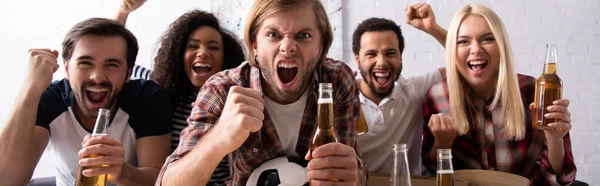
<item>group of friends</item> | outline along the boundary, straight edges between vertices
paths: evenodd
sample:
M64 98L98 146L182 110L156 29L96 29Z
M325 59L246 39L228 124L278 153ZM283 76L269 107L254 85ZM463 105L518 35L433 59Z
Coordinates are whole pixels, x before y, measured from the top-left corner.
M28 50L27 75L4 128L0 134L0 185L24 185L28 183L39 160L48 145L56 158L56 185L73 185L78 166L101 166L83 171L84 176L107 174L109 183L120 185L245 185L252 171L266 161L282 156L302 158L307 164L307 176L313 185L365 185L369 173L390 174L392 166L392 144L407 143L410 172L414 175L436 174L436 149L452 149L454 169L488 169L517 174L530 179L533 185L568 185L574 181L576 173L570 142L571 117L568 99L555 100L545 117L559 120L549 125L556 130L535 130L529 117L534 95L535 78L516 73L511 46L504 24L492 10L479 4L467 5L456 13L447 31L437 24L430 4L420 3L405 7L407 24L432 36L446 49L446 66L422 75L406 78L401 75L405 43L400 26L387 18L369 18L359 24L352 34L352 49L360 74L358 79L347 64L327 57L333 38L332 27L320 0L255 0L246 19L243 47L235 35L223 28L213 13L194 9L178 17L162 35L149 79L130 78L140 69L135 64L138 48L136 37L124 27L128 15L143 5L147 0L123 0L118 12L114 19L92 18L77 23L64 37L61 54L66 72L65 79L52 82L52 75L58 68L59 51L51 49L32 49ZM320 82L332 83L334 100L334 126L341 142L325 144L309 152L309 139L316 128L317 87ZM90 136L100 107L112 110L108 136ZM357 124L360 117L368 124L368 132L357 136Z

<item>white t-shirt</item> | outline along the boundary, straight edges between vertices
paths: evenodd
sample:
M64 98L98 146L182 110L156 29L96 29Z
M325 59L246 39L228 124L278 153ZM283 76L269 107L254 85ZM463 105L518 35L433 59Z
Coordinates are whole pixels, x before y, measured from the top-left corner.
M302 119L303 114L307 103L308 93L309 88L303 93L303 94L297 101L290 104L284 105L276 102L265 96L265 106L270 113L271 119L272 119L280 141L281 145L283 148L286 156L291 156L300 157L296 151L296 145L298 140Z
M421 175L421 163L422 127L422 104L427 90L434 84L441 81L441 75L437 69L424 75L406 79L401 76L396 83L392 93L381 101L379 105L365 97L362 93L359 95L361 104L368 127L368 132L358 136L358 143L360 147L362 157L370 173L390 174L393 163L393 155L392 148L394 143L407 143L408 153L409 168L412 175Z

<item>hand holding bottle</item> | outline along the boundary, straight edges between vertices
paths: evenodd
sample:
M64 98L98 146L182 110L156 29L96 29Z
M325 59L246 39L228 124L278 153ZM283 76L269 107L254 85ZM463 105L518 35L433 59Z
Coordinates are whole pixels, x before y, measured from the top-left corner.
M108 174L108 181L117 184L123 179L123 171L127 165L124 160L124 150L122 144L118 141L110 138L104 135L95 136L87 135L82 143L82 150L79 151L78 155L80 158L79 165L85 167L96 167L86 169L81 173L87 177L100 176L98 175Z

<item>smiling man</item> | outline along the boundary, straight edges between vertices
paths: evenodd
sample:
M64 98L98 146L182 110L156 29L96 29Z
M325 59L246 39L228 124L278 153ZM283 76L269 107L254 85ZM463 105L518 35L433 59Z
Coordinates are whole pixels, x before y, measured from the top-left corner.
M308 177L315 185L330 184L334 180L343 185L359 185L365 183L366 173L356 144L356 128L359 112L358 91L350 68L344 63L325 58L332 41L332 30L323 6L319 0L257 0L250 11L245 30L245 40L250 53L250 60L237 68L217 73L208 80L200 91L191 115L188 119L189 126L182 132L180 146L167 160L156 185L205 185L222 157L228 156L232 165L232 185L245 185L253 170L264 162L282 156L302 158L308 160ZM340 138L340 143L330 143L319 147L308 153L310 136L316 130L317 100L317 88L319 82L328 82L333 84L335 113L334 124Z
M78 165L100 167L83 170L83 176L94 176L102 174L109 174L108 183L122 185L146 185L154 183L162 164L169 153L171 127L170 102L166 92L156 84L145 80L128 80L138 51L137 39L120 24L109 19L93 18L78 23L67 34L63 43L63 57L67 77L63 80L52 82L52 75L58 68L58 51L48 49L29 49L29 59L26 79L6 124L0 135L0 185L27 185L38 162L47 145L56 158L55 165L57 174L56 185L74 185ZM108 130L108 136L90 137L100 108L111 109L111 120ZM97 157L88 157L92 154L101 154Z
M421 175L421 162L420 158L422 139L422 104L427 91L430 86L440 81L445 74L445 70L441 68L423 75L407 78L401 76L402 66L402 55L405 45L400 27L393 21L381 18L370 18L359 24L353 34L353 41L352 45L355 59L358 64L362 78L358 80L360 89L360 101L369 130L368 132L358 137L358 142L367 167L371 173L390 174L393 162L393 155L392 148L394 143L407 143L408 151L408 159L411 175ZM426 32L443 44L446 37L446 31L435 23L435 19L428 4L418 3L406 8L407 22L413 26Z

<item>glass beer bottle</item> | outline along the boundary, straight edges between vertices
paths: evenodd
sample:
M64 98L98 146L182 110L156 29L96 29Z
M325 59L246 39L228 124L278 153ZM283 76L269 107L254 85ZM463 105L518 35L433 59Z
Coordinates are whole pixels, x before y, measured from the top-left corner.
M319 146L329 143L334 142L340 142L339 138L336 132L333 127L334 125L334 117L332 85L331 83L320 83L319 86L318 107L317 112L317 122L318 126L312 137L310 139L309 148L311 153ZM337 179L333 179L332 181L337 181Z
M92 177L87 177L82 174L83 170L92 168L96 168L98 166L90 166L86 167L78 166L78 168L75 182L75 186L107 186L107 181L108 175L106 174L101 175ZM99 136L108 136L108 128L110 120L110 110L106 109L99 109L98 116L93 130L92 137ZM93 154L85 158L91 158L99 156Z
M366 122L366 117L365 119L364 113L361 107L360 110L360 115L357 126L357 135L361 135L367 132L368 132L368 126Z
M392 175L392 186L411 186L411 181L407 156L408 149L407 148L407 144L394 144L392 149L394 154L393 163L393 167L391 177Z
M556 64L557 60L556 53L557 47L553 44L547 44L547 49L545 59L544 69L542 75L537 79L535 87L534 108L532 118L533 119L532 123L535 128L544 130L548 130L553 129L547 125L556 121L556 119L548 119L543 116L548 112L547 107L552 105L553 101L561 99L562 95L562 82L558 75L557 77L556 70L557 66Z
M437 151L438 155L438 159L436 179L436 186L454 186L454 172L452 164L452 160L451 149L438 149Z

